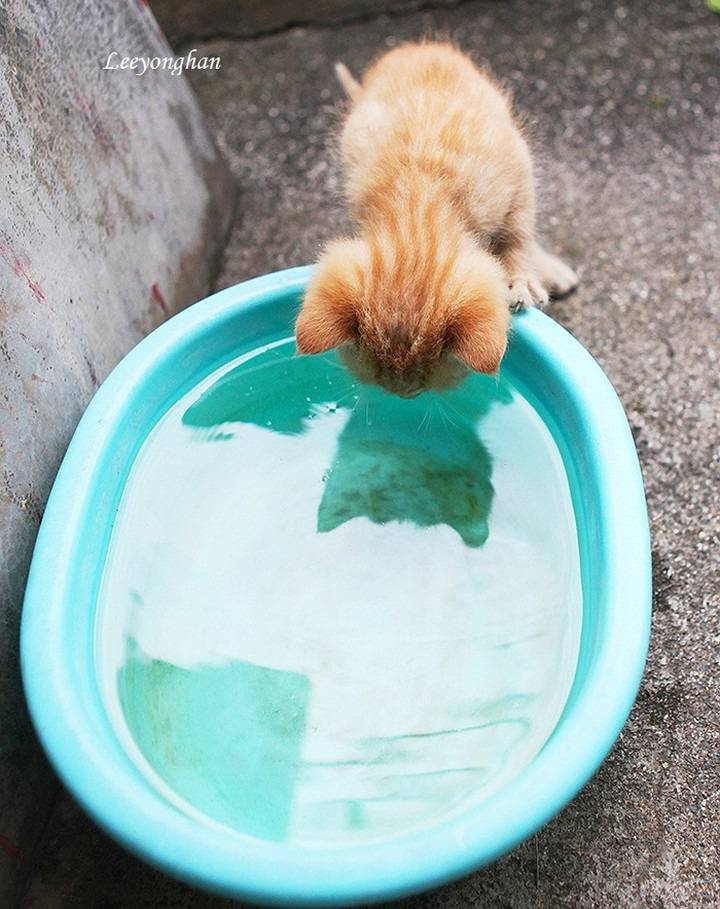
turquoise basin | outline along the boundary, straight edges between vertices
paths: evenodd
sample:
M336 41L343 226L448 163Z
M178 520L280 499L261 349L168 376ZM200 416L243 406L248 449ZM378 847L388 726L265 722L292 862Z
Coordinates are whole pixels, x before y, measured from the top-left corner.
M536 309L517 317L499 380L472 375L459 390L406 402L355 384L334 357L297 358L289 335L309 268L268 275L220 292L168 321L128 355L101 387L77 429L52 491L36 544L22 616L21 653L25 688L36 731L64 784L97 822L126 847L169 874L224 895L275 905L347 905L404 896L449 881L493 860L536 831L559 811L592 776L618 736L641 682L650 628L651 576L647 515L638 461L622 406L599 366L568 333Z

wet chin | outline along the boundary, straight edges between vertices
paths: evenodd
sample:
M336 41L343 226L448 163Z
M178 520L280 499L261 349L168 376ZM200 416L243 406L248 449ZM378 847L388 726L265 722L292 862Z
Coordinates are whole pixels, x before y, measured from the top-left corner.
M356 379L365 384L378 385L390 393L405 398L411 398L427 391L441 392L457 387L464 379L470 371L456 358L449 354L445 355L424 374L408 376L391 372L375 362L367 353L353 344L348 344L339 349L340 355L346 367Z
M353 344L346 344L339 351L341 358L349 372L362 383L381 387L389 393L408 398L413 397L425 390L424 385L417 376L410 377L395 373L373 359L367 352Z

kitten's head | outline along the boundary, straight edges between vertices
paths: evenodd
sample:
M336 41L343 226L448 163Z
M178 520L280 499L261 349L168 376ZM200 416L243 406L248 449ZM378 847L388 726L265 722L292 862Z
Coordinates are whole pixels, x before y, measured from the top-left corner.
M506 348L509 319L508 295L504 271L495 259L466 240L454 244L440 243L433 255L399 256L393 247L360 239L335 241L328 246L309 285L295 326L298 352L312 355L338 347L349 369L363 382L375 384L403 397L412 397L423 391L448 389L458 384L470 370L488 374L496 373Z

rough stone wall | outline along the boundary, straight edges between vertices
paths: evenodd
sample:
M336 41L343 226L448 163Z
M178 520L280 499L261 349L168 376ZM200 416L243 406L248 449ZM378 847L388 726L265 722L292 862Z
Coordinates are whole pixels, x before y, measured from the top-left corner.
M11 905L30 865L35 842L49 814L57 786L32 734L21 690L17 653L20 607L34 540L50 487L72 432L96 387L127 350L174 311L205 295L210 285L231 214L233 189L184 76L160 70L143 74L102 69L111 50L134 56L164 56L170 52L152 14L141 0L51 0L0 0L0 905Z

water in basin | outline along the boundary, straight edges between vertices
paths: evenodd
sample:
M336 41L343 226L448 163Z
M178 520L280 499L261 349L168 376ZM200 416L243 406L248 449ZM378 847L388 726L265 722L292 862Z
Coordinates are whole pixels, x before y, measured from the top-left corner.
M131 470L114 524L100 595L96 647L103 696L122 744L154 788L196 819L264 839L339 845L387 837L430 824L488 796L530 763L550 735L567 699L577 660L582 610L577 539L568 483L559 453L544 423L508 378L471 377L456 391L406 401L354 383L334 356L296 357L291 339L259 348L218 370L170 408L146 439Z

